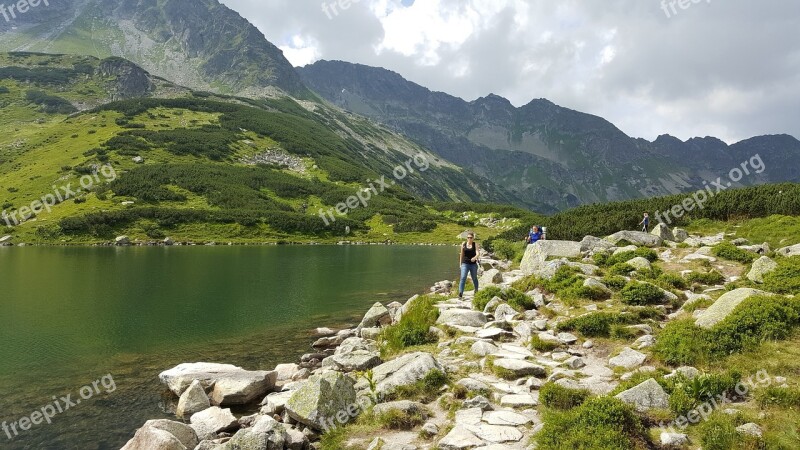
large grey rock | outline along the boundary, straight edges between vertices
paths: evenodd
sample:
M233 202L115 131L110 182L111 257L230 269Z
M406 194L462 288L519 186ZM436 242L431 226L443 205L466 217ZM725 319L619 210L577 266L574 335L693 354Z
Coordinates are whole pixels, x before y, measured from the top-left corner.
M0 246L4 245L11 244L13 239L11 235L6 235L2 237L0 237Z
M517 311L512 307L506 303L503 303L496 308L493 314L496 319L499 320L511 319L517 315L518 315L518 311Z
M194 430L188 425L178 422L163 419L147 421L123 447L121 450L193 450L198 444L198 438Z
M666 448L677 447L682 447L688 444L689 440L688 435L682 433L678 433L662 432L660 436L661 445Z
M643 412L654 408L665 409L669 409L669 396L655 379L651 378L646 381L632 388L622 392L615 396L617 398L626 403L633 405L637 411Z
M778 254L785 257L800 256L800 243L795 245L789 246L778 249L776 252Z
M431 354L423 352L417 352L403 355L382 364L373 369L373 379L376 383L376 390L378 394L383 395L391 393L398 387L412 384L423 379L429 373L434 370L445 372L444 368L441 365ZM360 378L356 384L356 390L361 391L368 389L368 385L367 381Z
M581 251L584 252L593 251L599 249L608 250L615 245L606 240L592 236L585 236L581 242Z
M644 354L627 347L626 346L620 354L609 359L609 365L612 367L621 367L627 369L631 369L639 366L643 364L648 357Z
M323 360L323 367L346 372L367 370L378 365L382 362L378 348L375 341L358 337L351 337L344 340L340 346L336 349L333 355Z
M503 274L497 269L489 269L484 272L481 276L479 280L479 286L486 286L499 284L503 282Z
M531 275L537 270L542 268L549 257L574 258L581 256L581 242L567 241L543 240L527 246L526 250L521 262L520 267L524 274Z
M484 341L479 340L473 343L471 347L470 352L474 354L481 357L490 355L498 352L500 349L491 343Z
M736 431L741 434L742 434L757 438L761 438L763 435L763 431L757 424L750 422L751 423L746 423L740 426L736 427Z
M211 407L210 401L199 381L195 380L184 393L180 397L176 411L176 415L180 418L188 418L197 413Z
M368 311L363 318L358 327L359 330L363 328L370 328L380 326L390 325L392 320L389 309L377 301Z
M126 246L130 245L130 240L128 236L120 236L116 237L114 242L116 246Z
M284 450L289 440L285 426L271 417L265 415L259 416L252 427L243 429L237 432L225 446L225 450Z
M718 299L696 319L695 324L696 325L706 329L711 328L723 320L729 315L743 302L750 297L762 295L772 295L764 291L748 288L740 288L724 294Z
M531 422L530 418L524 415L511 411L485 411L481 420L491 425L512 426L520 426L525 425Z
M345 424L357 416L356 412L361 412L357 409L356 396L353 380L340 372L328 372L323 374L310 377L290 398L284 407L290 417L297 421L317 430L327 430L333 426Z
M636 257L626 262L631 266L635 268L633 269L640 270L648 270L652 268L651 264L649 260L643 257Z
M193 414L190 419L190 425L197 435L198 439L203 440L214 438L217 433L234 429L239 426L238 419L232 414L230 409L222 409L216 406L214 406L203 411Z
M513 426L504 426L492 425L484 423L481 423L477 425L466 425L465 428L470 431L476 436L488 442L497 444L511 442L518 442L524 437L523 433Z
M623 240L627 241L638 246L657 247L661 246L663 242L662 238L645 232L624 230L613 234L605 239L616 245L618 243Z
M657 236L663 240L674 241L676 240L675 237L668 227L668 226L662 223L658 223L653 229L650 233L655 236Z
M438 444L438 448L441 450L463 450L472 449L476 447L484 445L484 441L476 436L470 431L463 426L457 424Z
M672 233L674 237L674 241L679 243L683 243L685 241L689 238L689 235L687 231L683 229L677 227L672 230Z
M778 264L770 258L766 256L763 256L753 262L751 269L747 274L747 278L752 281L758 283L764 283L764 276L778 268Z
M448 309L443 311L442 311L437 321L438 324L461 326L466 326L479 328L484 326L488 321L486 315L480 311L476 311L463 309Z
M179 396L197 379L205 389L215 386L211 396L212 404L223 406L246 404L273 389L277 379L277 371L248 371L239 367L228 364L204 363L185 363L163 372L159 376L160 381L170 389L175 395Z
M517 378L521 378L525 376L532 376L543 377L546 375L546 371L544 367L522 360L514 359L508 359L504 358L502 359L498 359L493 362L494 366L508 371Z

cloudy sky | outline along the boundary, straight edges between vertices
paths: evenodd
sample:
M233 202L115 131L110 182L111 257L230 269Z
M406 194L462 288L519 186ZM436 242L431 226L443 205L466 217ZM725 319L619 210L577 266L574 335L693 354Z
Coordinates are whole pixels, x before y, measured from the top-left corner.
M652 139L665 132L684 139L696 136L716 136L731 142L762 134L788 133L800 138L800 4L795 0L666 0L427 0L220 0L256 25L298 67L320 59L340 60L387 68L420 85L470 100L495 92L520 107L535 98L546 98L562 106L602 116L632 136Z

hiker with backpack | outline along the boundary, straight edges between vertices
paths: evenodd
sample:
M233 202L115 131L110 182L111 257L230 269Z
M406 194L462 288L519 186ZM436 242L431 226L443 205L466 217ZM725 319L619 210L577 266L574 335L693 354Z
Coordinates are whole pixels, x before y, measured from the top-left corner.
M535 225L533 225L530 230L528 234L525 238L525 242L529 245L535 243L543 238L543 234L539 227Z

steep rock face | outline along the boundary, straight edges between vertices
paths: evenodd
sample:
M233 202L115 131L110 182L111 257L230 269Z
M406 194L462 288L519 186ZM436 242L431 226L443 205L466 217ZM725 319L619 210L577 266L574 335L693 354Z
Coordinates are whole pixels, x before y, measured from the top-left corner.
M797 181L800 176L788 170L800 154L800 141L790 136L762 136L731 145L713 137L695 138L684 142L666 134L652 142L631 138L605 119L558 106L545 99L537 99L517 109L508 100L493 94L470 102L439 92L432 92L388 70L338 61L320 61L298 70L308 86L336 105L382 122L396 129L445 158L492 180L514 193L523 201L545 203L552 208L562 209L582 204L680 193L702 188L703 181L714 180L758 154L769 171L753 170L734 186L783 181Z
M98 69L101 75L105 77L116 76L115 89L115 100L127 98L144 97L150 94L154 88L154 84L151 80L150 75L144 70L131 62L121 58L111 57L101 61Z
M48 7L40 7L15 20L14 27L0 28L0 50L14 51L21 50L91 54L100 57L119 56L137 63L149 72L191 88L257 96L276 94L276 88L297 97L306 98L312 96L279 48L268 42L260 31L237 13L215 0L77 0L69 3L54 2ZM93 38L75 43L75 34Z

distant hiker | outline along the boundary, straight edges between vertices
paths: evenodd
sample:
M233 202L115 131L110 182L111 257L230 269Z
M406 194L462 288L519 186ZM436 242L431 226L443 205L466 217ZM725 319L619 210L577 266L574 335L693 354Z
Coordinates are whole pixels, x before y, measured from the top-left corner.
M539 227L534 225L531 228L528 234L525 239L525 242L530 245L542 239L543 235Z
M463 296L467 275L469 273L473 282L475 293L477 293L479 287L478 282L478 258L479 250L478 245L475 241L475 237L474 233L470 232L467 235L467 241L461 244L459 260L460 270L459 298L463 298Z
M642 231L644 232L648 232L650 217L649 219L649 214L645 211L642 221L638 224L642 226Z

